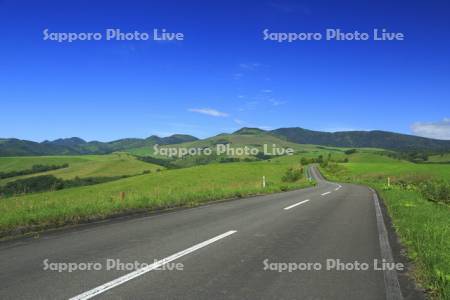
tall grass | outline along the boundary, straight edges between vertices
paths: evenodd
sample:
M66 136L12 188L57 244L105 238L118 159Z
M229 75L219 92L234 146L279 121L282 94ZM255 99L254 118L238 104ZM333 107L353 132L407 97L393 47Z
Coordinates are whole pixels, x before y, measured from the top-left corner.
M450 299L450 206L441 204L441 205L426 200L416 191L406 191L403 189L396 188L385 190L380 186L377 186L388 208L389 213L394 223L395 228L398 233L403 244L407 247L409 256L415 263L416 269L414 273L417 279L435 298L446 299Z

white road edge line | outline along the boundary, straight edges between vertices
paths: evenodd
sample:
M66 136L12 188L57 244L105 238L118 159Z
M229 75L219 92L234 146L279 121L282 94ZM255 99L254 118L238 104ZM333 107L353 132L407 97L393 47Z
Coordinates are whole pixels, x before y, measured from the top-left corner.
M292 205L284 208L284 210L288 210L292 208L302 204L310 201L311 200L307 199Z
M237 232L236 230L231 230L205 241L165 258L154 263L113 280L88 291L71 298L68 300L82 300L89 299L95 296L115 287L135 278L155 269L164 265L170 262L195 251L206 246Z
M328 192L322 193L321 196L324 196L331 193L329 190Z
M373 193L373 200L374 202L376 215L379 238L381 257L383 259L388 263L394 263L392 252L389 241L388 236L383 217L378 197L375 191L371 189ZM403 299L398 279L396 270L389 270L385 269L383 273L384 273L384 280L386 292L386 300L399 300Z
M341 187L342 189L342 186L338 184L337 188L335 188L335 191L338 191Z

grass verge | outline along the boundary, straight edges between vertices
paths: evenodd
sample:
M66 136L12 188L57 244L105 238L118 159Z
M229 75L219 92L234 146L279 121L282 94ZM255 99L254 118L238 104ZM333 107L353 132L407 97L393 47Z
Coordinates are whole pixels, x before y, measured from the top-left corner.
M397 234L405 247L409 258L414 264L413 276L420 285L426 289L431 298L438 299L450 299L450 208L447 204L428 201L418 190L406 188L394 183L387 189L386 182L387 177L392 177L393 182L435 179L448 180L449 165L438 165L428 166L413 164L401 161L377 162L372 163L369 159L358 163L334 165L321 169L324 175L331 180L364 184L372 187L378 191L385 203Z

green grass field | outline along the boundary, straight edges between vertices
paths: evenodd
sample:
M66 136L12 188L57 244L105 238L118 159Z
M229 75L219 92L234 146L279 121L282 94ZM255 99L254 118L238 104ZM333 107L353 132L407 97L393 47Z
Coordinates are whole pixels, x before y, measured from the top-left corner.
M53 175L59 178L66 179L72 179L76 177L95 177L99 176L110 177L126 175L133 175L142 174L142 172L148 170L152 172L158 169L163 169L163 167L138 160L127 153L114 153L107 155L62 156L24 157L0 157L0 171L6 172L11 171L29 169L35 164L50 165L60 165L68 162L69 167L61 169L38 173L27 175L8 178L0 180L0 185L19 179L35 176L46 175Z
M450 179L450 165L440 164L418 164L402 160L393 159L388 157L367 152L368 153L358 153L350 156L349 163L345 164L345 167L350 171L349 175L371 181L376 180L387 180L387 177L391 177L394 179L397 177L401 178L415 176L420 176L424 178L430 178L434 177L439 178Z
M358 153L350 156L350 163L340 164L340 168L321 168L326 177L332 180L365 184L373 187L380 193L386 204L396 230L402 242L406 246L409 258L415 263L414 275L419 283L428 291L432 298L441 299L450 299L450 207L445 204L431 202L427 200L417 191L413 189L409 190L400 187L396 183L401 181L406 182L421 182L432 179L450 180L450 164L416 164L387 157L368 153ZM386 187L388 176L392 183L391 187Z
M281 178L289 167L299 167L299 156L288 156L266 161L243 163L213 164L183 169L169 170L138 176L123 179L112 182L57 191L32 194L2 199L0 203L0 231L7 232L16 228L44 228L76 223L95 218L105 218L112 215L129 211L161 209L182 206L191 206L212 200L276 192L303 187L310 185L305 178L293 183L282 182ZM267 187L263 190L261 183L263 175L267 176ZM119 194L125 192L125 199L121 201Z
M450 153L444 153L446 154L434 155L429 157L428 161L431 162L450 162Z
M247 147L257 149L262 153L267 150L273 154L273 147L278 148L289 148L294 149L295 153L309 158L317 157L319 155L327 156L330 152L336 159L345 157L344 151L350 148L329 147L325 147L314 145L292 143L267 133L259 133L257 134L223 134L203 140L170 145L160 145L159 149L176 148L197 149L210 148L213 152L214 156L207 156L197 155L193 156L187 155L181 158L177 157L170 158L166 156L155 154L153 147L143 147L126 150L131 154L141 156L150 156L162 159L169 160L172 165L185 168L201 164L212 163L217 162L225 156L228 158L237 158L241 160L249 159L254 160L258 160L252 155L235 155L228 153L215 156L218 144L227 145L232 149ZM377 149L371 149L370 151L379 150ZM263 149L266 144L267 149Z
M321 147L314 145L292 143L267 133L260 134L224 134L203 140L178 144L168 145L167 146L161 145L160 148L199 148L210 147L215 150L217 144L229 144L231 148L242 147L246 146L255 148L262 150L264 144L271 146L274 144L278 147L291 148L299 152L312 154L326 151L331 152L341 153L346 149L335 147L331 147L327 151L326 147ZM141 147L128 150L126 151L132 154L143 156L153 156L161 158L165 158L162 156L158 156L154 154L154 149L151 147Z

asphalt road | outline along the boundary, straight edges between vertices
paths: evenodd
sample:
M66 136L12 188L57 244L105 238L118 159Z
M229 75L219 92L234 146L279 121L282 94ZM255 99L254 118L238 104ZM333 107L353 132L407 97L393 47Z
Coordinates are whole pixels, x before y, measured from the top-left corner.
M378 222L373 192L362 186L326 182L313 168L310 173L318 182L317 187L283 193L224 202L151 216L118 220L45 234L40 237L0 243L0 299L87 299L91 297L107 299L400 299L395 273L373 269L373 261L388 257L390 249L383 242L383 225ZM97 263L96 269L58 272L45 267L56 268L54 263L76 263L82 267L90 263ZM337 270L325 263L338 260L344 263L368 263L369 270ZM150 264L133 269L107 269L107 259L128 263ZM310 268L315 264L312 270L279 270L290 263L292 267ZM153 268L161 265L172 270L158 270Z

